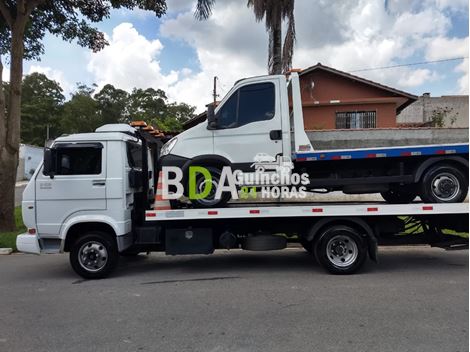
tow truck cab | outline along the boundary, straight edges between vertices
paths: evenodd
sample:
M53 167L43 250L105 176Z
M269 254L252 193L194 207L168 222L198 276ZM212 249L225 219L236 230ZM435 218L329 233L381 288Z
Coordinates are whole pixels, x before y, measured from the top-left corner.
M155 179L153 153L149 146L144 146L148 150L147 154L143 153L143 141L135 135L136 130L128 125L119 124L102 126L93 133L76 134L60 137L45 152L44 163L39 166L26 187L23 194L22 210L24 222L31 232L40 234L39 241L42 252L55 253L66 250L75 236L96 224L95 230L100 229L115 233L119 250L124 250L132 244L132 231L133 221L140 217L142 212L150 207L153 198ZM40 248L31 248L34 253ZM149 175L144 177L143 172Z

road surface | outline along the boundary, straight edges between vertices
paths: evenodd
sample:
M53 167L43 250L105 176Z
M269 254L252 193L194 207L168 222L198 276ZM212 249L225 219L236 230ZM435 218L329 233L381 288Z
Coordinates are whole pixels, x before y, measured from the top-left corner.
M0 351L214 351L427 351L468 351L468 300L469 292L468 251L447 251L425 247L380 248L380 264L368 263L364 271L354 276L336 276L327 274L301 249L257 253L234 250L229 252L222 251L210 256L185 256L173 257L157 254L122 260L117 271L111 278L98 281L85 281L76 276L70 269L67 255L50 255L38 256L19 254L0 257Z

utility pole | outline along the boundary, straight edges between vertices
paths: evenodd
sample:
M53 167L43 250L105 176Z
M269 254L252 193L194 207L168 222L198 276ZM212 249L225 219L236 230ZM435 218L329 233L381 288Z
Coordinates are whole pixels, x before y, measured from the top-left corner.
M213 81L213 101L214 107L216 106L217 96L218 98L217 91L217 78L218 80L217 76L214 76Z

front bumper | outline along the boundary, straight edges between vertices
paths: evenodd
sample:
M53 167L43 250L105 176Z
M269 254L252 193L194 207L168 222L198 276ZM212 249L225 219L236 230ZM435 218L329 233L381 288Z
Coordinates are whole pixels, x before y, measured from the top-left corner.
M190 159L176 155L172 154L170 154L160 157L160 165L163 166L170 166L177 167L181 169L183 169L184 166Z
M40 250L39 241L36 235L25 234L21 234L17 236L16 242L16 246L18 250L18 251L26 253L36 254L40 254Z

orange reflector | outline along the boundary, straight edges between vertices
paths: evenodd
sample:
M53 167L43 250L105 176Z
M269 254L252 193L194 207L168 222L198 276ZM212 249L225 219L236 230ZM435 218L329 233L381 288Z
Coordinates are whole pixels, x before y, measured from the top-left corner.
M312 212L316 212L315 213L319 212L323 212L323 209L321 208L312 208Z
M378 208L377 207L373 207L371 208L367 208L368 213L369 212L373 212L378 211Z
M34 228L28 228L28 234L34 235L35 233L36 235L36 229Z
M147 125L145 121L132 121L130 124L130 126L135 127L146 127Z
M422 209L423 210L427 211L432 210L433 210L433 206L423 206Z

